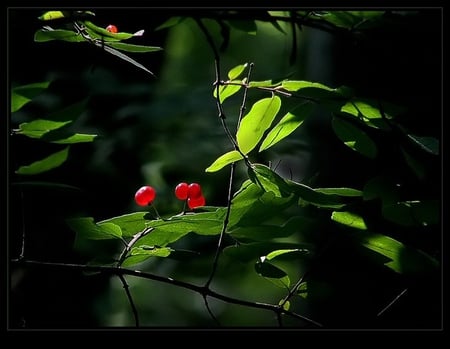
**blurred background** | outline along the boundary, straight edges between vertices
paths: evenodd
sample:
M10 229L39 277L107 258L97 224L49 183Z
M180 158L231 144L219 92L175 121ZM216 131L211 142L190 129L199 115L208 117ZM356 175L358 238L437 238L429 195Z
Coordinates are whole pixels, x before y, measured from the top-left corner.
M14 174L14 169L43 157L58 147L16 135L9 138L9 182L31 180L62 183L79 188L71 190L10 185L9 206L9 258L17 258L20 252L22 231L26 232L25 256L30 259L80 263L87 262L91 256L113 251L117 245L91 243L73 250L74 234L65 223L67 217L90 216L97 221L141 210L134 202L134 193L141 185L151 185L157 189L156 207L162 216L179 213L183 207L173 194L174 187L181 181L201 183L208 205L226 206L229 169L209 174L204 171L217 157L232 148L221 126L212 92L215 77L213 52L193 19L188 19L173 27L155 30L172 16L199 16L195 10L143 8L94 8L96 25L116 24L120 31L135 32L144 28L145 36L132 39L134 43L162 47L163 51L129 55L154 73L156 78L92 45L57 41L38 43L33 41L34 33L43 25L37 18L46 10L10 8L8 12L8 73L9 87L50 80L49 88L10 119L10 128L88 97L87 107L74 126L77 131L98 134L96 142L73 145L68 161L57 169L27 179ZM228 45L221 53L222 76L237 64L254 62L252 80L266 80L275 77L319 82L332 87L351 86L358 96L376 98L406 106L408 111L400 121L416 134L441 138L442 52L441 11L431 9L410 12L356 37L338 35L307 27L297 30L294 52L290 25L282 24L286 35L267 22L257 21L257 35L251 35L242 31L232 31ZM101 275L85 275L75 271L13 268L11 275L11 293L8 301L10 328L89 328L134 325L134 319L119 279ZM277 164L282 175L301 181L313 178L316 187L348 186L361 189L367 179L379 170L377 162L371 162L349 151L335 136L330 126L330 114L319 108L287 141L259 156L258 162ZM318 284L315 301L303 302L302 309L333 327L408 326L424 328L440 326L440 302L416 303L416 317L404 312L410 301L380 323L372 323L371 317L389 298L379 280L389 283L386 274L370 283L375 295L363 294L362 284L368 281L361 270L348 270L334 288ZM187 290L147 280L127 277L143 326L158 327L215 327L200 295ZM201 257L180 261L154 258L141 265L140 269L201 285L209 275L218 238L192 235L182 240L181 247L201 252ZM281 299L283 292L257 275L252 267L223 257L212 289L237 298L270 302ZM223 326L278 326L273 313L228 304L211 299L211 307ZM426 187L431 197L441 197L441 168L437 166L431 170ZM225 103L227 122L233 131L242 101L236 96ZM409 300L416 301L419 294L427 299L440 298L438 282L434 287L420 286ZM217 45L221 44L220 28L212 20L204 19ZM339 264L333 270L333 258L343 258L338 254L324 263L322 273L340 274ZM238 166L234 186L236 191L246 178L246 168ZM398 171L395 157L386 156L382 165L386 171ZM247 108L264 94L249 94ZM439 232L429 238L433 247L439 246ZM247 11L249 19L261 10ZM388 290L398 286L393 278ZM305 325L295 321L292 326Z

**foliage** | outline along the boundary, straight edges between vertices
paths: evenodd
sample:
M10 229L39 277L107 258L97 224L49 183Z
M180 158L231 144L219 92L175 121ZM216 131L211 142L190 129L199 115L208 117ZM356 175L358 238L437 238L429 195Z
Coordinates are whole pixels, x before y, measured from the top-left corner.
M323 326L319 313L303 314L321 298L317 285L321 274L314 275L316 265L328 265L324 255L329 249L339 251L356 264L361 263L375 274L387 275L386 279L417 279L439 272L439 254L420 240L413 240L405 227L426 232L436 230L440 220L439 199L418 190L404 193L388 174L363 178L363 183L353 186L343 183L330 186L316 186L313 177L300 180L292 179L265 162L277 150L290 143L311 120L325 110L332 135L362 165L355 170L363 172L363 163L382 163L388 138L393 141L387 146L400 150L394 161L405 165L409 187L422 185L427 161L438 161L440 141L433 135L416 135L401 124L407 109L376 97L360 95L350 86L329 86L325 83L294 78L265 76L260 80L253 80L253 74L266 75L258 71L258 65L244 61L227 66L226 80L221 79L220 53L214 42L217 37L222 38L221 53L228 49L230 36L238 33L259 36L259 23L269 23L279 35L288 35L285 21L298 20L297 26L311 26L348 35L359 34L382 25L391 18L386 11L267 11L255 14L255 20L237 18L240 12L224 11L222 20L213 10L210 23L206 19L175 16L158 26L157 30L174 30L177 26L197 24L214 54L216 77L210 95L218 106L218 124L229 143L208 159L209 164L197 171L218 177L227 167L231 169L230 178L217 186L227 186L228 197L223 205L210 204L187 212L173 210L160 216L156 209L157 203L150 205L148 211L132 211L105 219L82 214L67 218L66 224L75 234L75 247L90 259L79 269L117 275L125 289L137 326L140 302L133 302L133 287L127 284L124 275L135 275L169 284L173 283L173 275L159 277L151 268L172 261L190 261L184 271L193 277L188 282L176 281L175 286L190 288L202 296L211 321L229 322L226 312L216 318L210 301L214 298L244 307L264 309L276 313L280 327L286 321L297 321L289 326ZM91 11L50 11L40 15L40 20L51 23L63 19L61 27L46 25L35 32L34 41L39 44L54 41L91 44L152 75L148 68L122 52L147 53L162 50L159 46L129 44L122 41L143 37L144 31L111 33L94 23L95 14ZM73 125L88 107L86 99L42 117L38 116L12 130L13 138L20 135L61 149L42 159L17 168L16 175L35 175L58 168L68 159L73 143L97 142L97 134L79 133ZM245 268L244 276L268 290L263 292L268 302L260 302L257 293L250 292L251 302L226 296L235 292L232 286L222 287L223 293L215 292L211 283L234 279L239 284L239 277L224 272L222 263ZM11 90L11 118L50 85L49 81L16 87ZM114 248L101 255L86 248L91 242L98 246L113 243ZM203 287L196 287L199 276L188 266L201 262L209 271L200 273ZM195 239L212 239L217 242L206 250L194 243ZM214 36L215 24L221 28L220 35ZM224 117L232 111L237 118ZM16 263L23 263L25 256L21 255ZM335 276L331 277L323 282L332 283Z

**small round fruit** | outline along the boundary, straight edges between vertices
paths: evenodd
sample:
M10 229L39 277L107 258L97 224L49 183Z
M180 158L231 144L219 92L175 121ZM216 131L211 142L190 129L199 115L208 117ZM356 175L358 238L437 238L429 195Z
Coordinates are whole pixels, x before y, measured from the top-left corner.
M117 33L118 31L117 27L114 25L111 24L107 26L106 29L108 31L112 33Z
M199 196L195 198L189 197L187 201L188 205L190 209L194 209L198 207L204 206L206 202L205 197L202 195Z
M152 203L156 196L156 192L154 188L150 186L144 186L137 190L135 194L135 201L138 205L142 206L146 206L151 204Z
M188 197L191 198L196 198L202 196L202 192L201 187L198 183L190 183L188 189Z
M180 200L186 200L188 197L189 187L187 183L183 182L180 182L175 188L175 193L176 197Z

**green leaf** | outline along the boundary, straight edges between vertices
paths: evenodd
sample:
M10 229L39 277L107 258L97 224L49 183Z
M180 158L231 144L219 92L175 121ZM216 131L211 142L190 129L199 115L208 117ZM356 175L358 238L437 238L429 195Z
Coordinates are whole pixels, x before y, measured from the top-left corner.
M42 138L45 139L51 142L51 143L62 144L71 144L80 143L93 142L97 135L93 134L78 134L80 133L71 134L67 133L63 134L58 133L58 139L53 140L54 136L53 136L51 140L48 138L46 139L47 134Z
M358 152L372 159L376 157L377 153L377 149L376 145L368 135L358 127L349 122L333 116L332 122L332 126L334 131L340 140L347 146L353 150Z
M24 85L13 88L11 92L11 112L13 113L21 108L44 90L47 89L50 83L49 80L45 82L41 82Z
M20 134L27 136L31 138L36 138L38 139L48 132L62 127L72 122L72 120L64 121L58 121L38 119L30 122L19 124L19 130L15 133Z
M284 304L283 305L283 309L287 311L288 310L290 309L290 303L289 301L285 301L285 303L283 299L279 301L278 305Z
M382 207L382 213L383 217L394 223L405 226L418 226L420 225L424 226L432 224L438 224L440 220L440 206L438 200L427 200L421 201L418 200L414 201L409 201L395 202L388 204L384 204Z
M237 151L235 149L224 154L215 160L209 167L205 169L205 172L215 172L232 163L243 159L242 155Z
M234 66L228 73L228 77L230 81L232 81L240 77L243 72L244 72L248 65L248 63L245 63L245 64Z
M222 104L227 98L228 98L240 91L242 82L243 81L237 80L229 81L229 82L234 83L236 84L228 84L219 86L219 94L220 98L219 99ZM213 88L213 95L216 99L217 97L217 88Z
M89 29L88 32L93 38L103 38L104 40L108 40L108 38L112 38L118 40L125 40L135 36L135 34L123 32L113 33L103 28L96 25L90 21L86 20L82 23ZM96 35L92 35L93 33L98 34Z
M300 284L300 285L297 289L297 294L303 298L307 298L308 296L308 283L306 282L304 282Z
M370 179L365 185L363 189L363 200L370 200L380 198L384 204L390 203L397 202L399 197L398 192L398 186L396 182L391 178L382 176L378 176Z
M363 246L388 258L381 261L386 266L398 273L409 274L426 273L435 270L439 267L439 261L420 250L403 244L399 241L387 236L379 234L357 234L356 238ZM378 262L380 259L376 259Z
M303 122L306 117L311 113L313 109L313 105L310 103L306 103L296 107L293 111L289 112L281 119L277 125L275 125L267 135L259 148L259 152L265 150L274 145L280 141L285 138L298 128Z
M143 52L150 52L161 51L162 49L161 47L151 46L138 45L130 44L119 42L109 42L105 44L107 45L121 51L134 52L138 53Z
M45 42L49 41L56 40L71 42L84 42L86 41L84 37L76 32L71 30L55 29L47 26L43 28L45 29L40 29L35 32L34 39L35 42Z
M356 229L367 230L367 227L363 218L358 215L351 212L347 212L333 211L331 217L332 220L339 223Z
M242 226L238 225L235 229L230 230L228 234L232 235L235 239L249 239L259 241L281 238L290 236L296 232L302 232L306 230L309 231L314 224L315 220L302 216L294 216L281 225L271 225L259 224L255 226Z
M130 252L130 255L144 255L160 257L166 257L170 255L173 250L169 247L160 247L144 245L139 245L141 246L133 247Z
M261 164L253 164L253 167L248 167L248 173L250 180L257 185L262 189L267 192L273 192L276 197L286 197L291 195L292 191L288 184L287 184L283 178L266 166Z
M265 256L267 260L272 260L280 256L283 256L287 254L298 253L304 254L308 250L296 248L294 249L285 249L275 250L271 252Z
M57 167L63 164L67 159L69 151L69 146L64 149L55 153L54 153L47 157L41 160L31 163L30 165L22 166L17 170L16 169L15 173L23 175L32 175L42 173L48 171Z
M294 92L298 91L302 89L309 88L319 89L329 91L335 91L335 89L331 88L320 83L307 81L299 80L300 81L292 80L286 80L281 82L283 83L281 84L282 88L288 91Z
M134 212L136 213L131 213L115 217L98 222L99 226L106 223L112 223L120 227L124 237L131 237L148 227L148 219L149 215L148 212Z
M227 23L233 28L247 33L248 34L252 35L256 35L257 31L257 27L255 21L251 20L228 20Z
M140 239L139 238L139 243L149 245L166 246L167 244L175 242L189 233L195 233L199 235L216 235L220 234L222 228L225 211L217 210L218 211L191 214L187 215L173 217L167 220L155 220L147 222L147 227L153 227L154 230Z
M258 261L255 265L255 269L258 274L271 282L278 287L283 288L289 289L290 283L290 279L285 271L270 263L264 260Z
M265 98L258 101L253 105L249 113L243 117L236 135L238 145L241 151L245 154L247 154L256 146L263 136L265 132L271 125L281 106L281 100L279 96L274 96L271 98Z
M362 191L356 189L350 188L340 187L342 188L315 188L314 190L317 192L329 195L334 195L350 197L359 197L363 195Z
M251 81L248 83L248 87L250 88L263 87L270 87L268 88L276 87L280 85L280 82L275 82L272 80L265 80L263 81Z
M157 31L163 29L169 28L176 25L180 23L186 19L186 17L171 17L166 21L153 30Z
M293 192L300 197L300 203L305 202L321 208L330 208L335 209L344 207L346 203L342 203L340 199L337 195L331 194L326 194L315 190L307 185L290 180L285 180L290 187Z
M78 218L67 219L66 222L73 231L77 233L78 237L85 239L97 240L112 239L122 238L122 233L120 227L114 224L110 223L99 224L95 224L93 217L82 217Z
M265 256L276 250L295 250L302 255L306 256L311 253L312 246L308 244L302 243L303 244L298 243L278 242L270 241L272 242L260 242L244 243L237 245L229 246L224 249L224 254L233 259L235 259L243 263L247 263L250 261L260 258L261 256Z

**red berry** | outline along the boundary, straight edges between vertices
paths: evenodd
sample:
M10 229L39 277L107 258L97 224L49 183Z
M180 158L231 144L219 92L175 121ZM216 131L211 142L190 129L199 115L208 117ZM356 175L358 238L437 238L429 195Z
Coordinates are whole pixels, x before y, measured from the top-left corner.
M197 183L191 183L188 188L188 197L191 198L197 198L201 196L202 196L201 186Z
M135 194L135 201L138 205L142 206L146 206L151 204L155 198L156 196L156 192L154 188L150 186L142 186Z
M186 200L188 197L189 187L187 183L183 182L180 182L175 188L175 193L176 197L180 200Z
M107 26L106 29L108 31L112 33L117 33L118 31L117 27L114 25L111 24Z
M204 206L206 202L205 199L206 198L202 195L199 196L195 198L189 197L187 201L188 205L190 209L194 209L201 206Z

